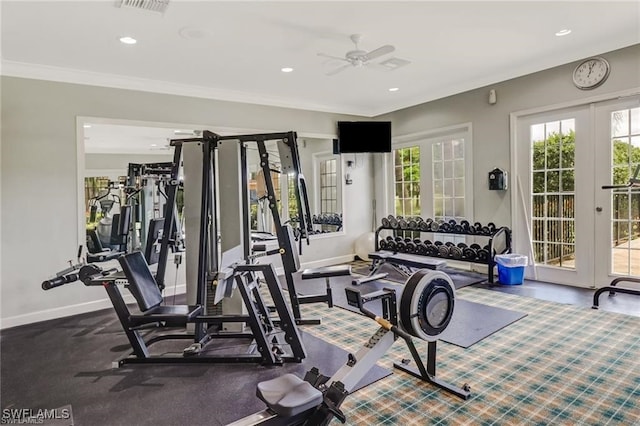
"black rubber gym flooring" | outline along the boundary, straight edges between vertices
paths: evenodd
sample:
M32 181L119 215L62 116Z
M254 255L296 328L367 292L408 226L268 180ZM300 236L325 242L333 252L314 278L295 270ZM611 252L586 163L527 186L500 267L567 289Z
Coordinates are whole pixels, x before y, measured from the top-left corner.
M113 309L4 330L1 339L1 382L2 409L52 409L71 405L75 425L223 425L265 408L255 395L256 384L288 372L301 376L314 365L325 375L332 375L347 359L347 352L308 333L301 332L308 356L302 363L289 363L280 367L264 367L252 364L171 365L150 366L144 365L126 366L120 369L111 369L111 362L124 356L131 350ZM389 370L375 365L360 385L365 385L391 374ZM184 340L178 343L177 350L186 345Z

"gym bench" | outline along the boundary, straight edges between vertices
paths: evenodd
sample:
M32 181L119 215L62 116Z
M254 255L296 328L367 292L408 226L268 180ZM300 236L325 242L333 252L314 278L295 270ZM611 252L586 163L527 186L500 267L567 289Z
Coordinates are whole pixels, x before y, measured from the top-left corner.
M374 279L378 279L380 269L384 264L388 264L403 275L407 277L411 276L414 271L410 268L421 269L439 270L446 266L446 260L429 258L424 256L401 253L394 253L387 251L377 251L369 254L369 258L373 260L371 267L371 272L367 278ZM361 284L355 281L354 285Z

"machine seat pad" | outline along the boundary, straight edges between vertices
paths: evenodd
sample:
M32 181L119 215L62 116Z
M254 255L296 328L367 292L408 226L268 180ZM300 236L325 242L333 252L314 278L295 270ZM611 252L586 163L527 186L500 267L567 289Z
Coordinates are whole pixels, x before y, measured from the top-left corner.
M351 275L351 265L336 265L334 266L321 267L317 268L305 269L302 273L301 278L304 280L308 279L323 278L341 276L346 276Z
M259 398L266 403L269 408L280 416L286 418L295 416L321 404L323 400L323 396L322 392L314 387L309 383L292 374L288 373L274 379L258 383L256 393Z
M387 251L378 251L369 254L369 259L382 260L391 263L403 265L410 267L422 269L433 269L435 270L440 269L446 266L446 262L445 260L429 258L421 255L415 255L403 253L394 253Z
M148 310L141 314L134 314L129 317L132 324L139 324L160 321L166 321L170 323L185 323L202 314L202 306L196 305L159 305Z

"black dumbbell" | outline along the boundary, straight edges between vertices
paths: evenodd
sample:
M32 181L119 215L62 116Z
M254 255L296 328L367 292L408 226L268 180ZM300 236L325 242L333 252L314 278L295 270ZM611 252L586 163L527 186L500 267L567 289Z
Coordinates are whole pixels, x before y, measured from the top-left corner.
M407 224L408 228L412 230L414 230L418 228L418 223L415 219L411 219Z
M449 253L452 258L457 260L462 259L463 255L463 250L460 248L456 246L450 246L449 249Z
M399 225L398 226L398 221L395 217L391 216L389 218L390 225L392 229L398 229Z
M406 253L411 254L412 254L416 253L417 247L415 243L410 239L406 238L408 239L405 239L406 251Z
M466 220L462 220L460 223L461 226L463 230L463 232L468 233L470 228L470 225L468 221Z
M387 250L388 248L388 244L387 240L382 240L379 242L379 246L380 250Z
M418 226L421 231L430 231L430 222L429 222L424 221L420 222Z
M398 225L401 230L407 229L407 221L403 218L399 218L398 221Z
M481 234L482 232L482 224L479 222L475 222L473 226L474 230L475 230L475 234Z
M430 256L435 257L439 256L439 253L438 246L433 244L427 246L427 255Z
M458 243L457 246L458 247L462 249L467 248L467 245L466 244L461 242L462 243Z
M396 248L398 252L402 253L406 253L406 243L402 240L396 242Z
M450 252L449 250L449 246L443 244L438 246L439 256L442 257L446 258L449 257Z
M494 223L490 222L487 225L488 228L491 235L496 232L496 225Z
M422 255L427 255L428 253L428 249L426 244L422 242L421 243L417 245L416 252L417 254Z
M430 230L433 232L438 232L441 224L439 221L437 221L434 220L430 222Z
M450 223L446 222L445 222L440 225L439 230L440 232L444 232L447 233L452 231Z
M483 248L477 251L477 259L482 262L487 263L489 260L489 252L488 250Z
M476 250L473 249L469 247L463 249L463 259L469 260L471 261L475 260L477 255Z
M390 226L390 222L389 219L385 217L386 218L382 218L381 223L382 223L382 227L387 228L391 227Z

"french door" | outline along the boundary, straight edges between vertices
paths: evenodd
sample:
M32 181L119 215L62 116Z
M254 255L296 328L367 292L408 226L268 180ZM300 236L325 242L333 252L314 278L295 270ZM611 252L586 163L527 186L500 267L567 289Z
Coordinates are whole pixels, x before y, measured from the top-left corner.
M518 118L517 127L516 158L518 163L516 180L518 200L514 218L515 252L528 254L534 265L527 269L527 277L581 287L600 287L607 284L614 275L640 275L640 188L614 191L602 190L603 185L626 183L640 161L640 111L637 99L594 104Z

